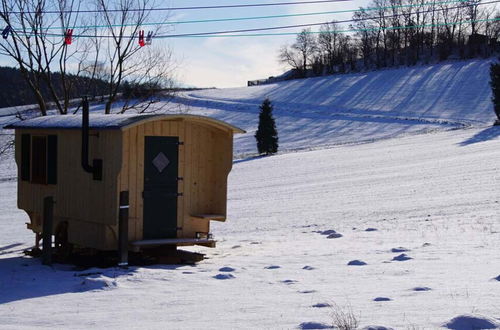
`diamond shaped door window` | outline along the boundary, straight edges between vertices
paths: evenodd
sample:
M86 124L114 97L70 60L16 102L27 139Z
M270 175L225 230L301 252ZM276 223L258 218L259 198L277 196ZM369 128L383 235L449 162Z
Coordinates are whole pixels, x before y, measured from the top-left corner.
M153 160L152 162L155 167L159 172L160 173L162 173L166 167L170 164L170 162L166 155L162 152L160 152Z

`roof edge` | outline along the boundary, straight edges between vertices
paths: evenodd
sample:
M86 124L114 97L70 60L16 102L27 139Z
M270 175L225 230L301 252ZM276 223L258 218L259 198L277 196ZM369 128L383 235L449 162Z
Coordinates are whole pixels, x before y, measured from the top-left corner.
M91 122L91 130L125 130L150 122L162 120L172 121L175 120L185 120L209 124L220 129L224 129L232 131L233 134L239 134L246 133L246 131L228 123L211 117L198 115L180 114L157 114L153 115L144 115L143 119L139 114L134 121L123 125L112 125L105 127L93 127ZM33 124L31 125L18 125L20 122L15 122L3 127L3 129L30 129L53 130L70 130L81 129L81 126L75 126L61 127L55 126L53 127Z
M246 131L238 127L217 119L211 117L198 115L176 114L168 114L160 115L153 117L148 117L143 120L140 120L121 127L120 129L123 130L129 129L149 122L160 120L186 120L204 122L210 122L214 126L231 130L235 134L242 134L246 133Z

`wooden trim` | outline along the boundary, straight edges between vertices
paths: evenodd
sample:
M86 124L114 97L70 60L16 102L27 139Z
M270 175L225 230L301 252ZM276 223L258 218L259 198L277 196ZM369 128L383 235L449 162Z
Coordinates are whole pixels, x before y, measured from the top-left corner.
M197 214L195 215L191 215L192 218L197 219L209 220L218 221L224 222L226 220L226 216L225 215L211 214Z
M193 115L164 115L162 116L152 117L141 120L122 127L121 130L126 130L138 126L146 124L150 122L163 121L183 121L194 122L204 124L215 127L219 129L226 130L233 132L233 134L241 134L247 132L237 127L219 120L213 118L201 116Z
M131 243L132 246L139 247L147 247L165 245L189 244L207 244L214 243L217 241L210 239L181 238L177 239L161 239L145 240L135 241Z

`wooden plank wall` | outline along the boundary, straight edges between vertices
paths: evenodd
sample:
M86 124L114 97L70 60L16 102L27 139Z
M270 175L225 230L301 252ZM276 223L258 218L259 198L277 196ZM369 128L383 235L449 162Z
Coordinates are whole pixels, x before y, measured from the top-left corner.
M196 214L215 214L226 215L227 191L227 177L232 167L232 131L201 120L163 120L149 122L121 131L91 131L90 144L90 159L99 158L103 159L103 181L94 181L91 174L84 172L81 166L81 133L77 130L16 130L16 145L20 146L21 134L43 135L58 134L58 185L46 185L32 184L18 180L18 207L28 212L35 226L41 226L40 220L43 211L42 202L45 196L54 196L56 201L54 212L56 221L69 221L70 241L84 246L102 249L115 249L117 237L116 228L117 223L119 191L129 191L130 201L129 215L130 219L129 236L130 241L143 239L143 202L142 195L144 184L144 146L145 136L176 136L184 144L179 147L179 176L184 178L179 183L178 192L184 195L178 198L178 227L183 228L178 231L178 238L193 238L197 232L209 232L209 220L194 220L189 217ZM16 148L16 158L19 168L20 148Z
M42 199L47 196L54 196L55 200L54 213L55 221L69 221L69 234L71 242L91 247L102 248L106 245L113 245L113 242L101 242L108 236L114 240L117 221L118 191L116 182L121 166L121 131L91 131L89 150L90 160L97 158L103 159L103 181L94 181L91 174L84 172L81 166L81 133L77 130L17 130L15 139L19 141L22 133L34 135L58 135L58 156L57 171L58 181L57 185L50 185L32 184L26 181L19 180L18 187L18 207L25 210L32 215L37 229L41 231L39 219L43 212ZM20 148L16 148L16 158L19 169L20 157ZM88 236L81 230L85 228L91 232ZM84 223L92 223L90 227L84 225ZM20 146L20 142L15 145Z
M232 132L228 129L218 128L206 123L182 120L164 120L150 122L125 130L123 136L123 148L122 152L124 159L119 182L120 191L129 190L130 194L130 217L129 236L130 240L140 240L143 236L143 229L142 224L143 204L142 193L144 185L144 146L145 136L167 136L178 137L184 144L179 146L179 175L183 180L179 181L178 192L183 194L178 200L178 227L183 229L178 231L178 238L190 238L195 237L196 232L209 232L209 221L190 219L190 215L207 213L226 215L227 185L227 179L232 163Z

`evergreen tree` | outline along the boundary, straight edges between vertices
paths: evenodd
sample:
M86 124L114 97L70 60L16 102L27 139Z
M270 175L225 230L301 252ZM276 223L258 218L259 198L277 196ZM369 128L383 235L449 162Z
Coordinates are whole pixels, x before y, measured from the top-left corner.
M259 154L265 154L267 155L276 153L278 150L278 135L274 119L272 114L273 106L267 97L263 102L260 108L259 120L258 129L255 136L257 143L257 147Z
M493 63L490 67L490 75L491 79L490 84L492 89L492 93L493 95L492 100L497 118L496 125L500 125L500 63Z

